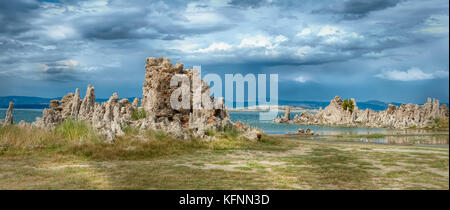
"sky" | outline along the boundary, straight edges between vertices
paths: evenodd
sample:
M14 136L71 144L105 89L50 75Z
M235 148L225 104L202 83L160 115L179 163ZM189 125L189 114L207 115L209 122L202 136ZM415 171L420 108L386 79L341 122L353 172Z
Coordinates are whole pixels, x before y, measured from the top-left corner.
M145 72L145 57L169 57L173 63L182 62L188 69L197 64L202 66L202 73L233 74L279 74L279 99L297 101L328 101L337 95L359 101L376 100L387 102L424 103L427 97L435 97L444 102L449 102L449 0L305 0L301 1L261 0L203 0L195 1L93 0L89 1L61 0L1 0L0 5L0 96L24 96L59 97L79 87L83 96L88 83L95 86L97 98L107 98L116 92L122 97L132 97L141 96Z

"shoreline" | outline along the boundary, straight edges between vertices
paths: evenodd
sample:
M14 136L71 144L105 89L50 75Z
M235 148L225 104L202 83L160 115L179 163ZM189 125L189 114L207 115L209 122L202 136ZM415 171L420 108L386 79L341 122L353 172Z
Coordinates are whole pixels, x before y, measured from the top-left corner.
M296 123L290 123L282 122L278 123L274 122L272 123L279 124L289 124L294 125L313 126L329 127L346 128L361 128L380 129L399 130L423 130L434 131L432 130L450 131L449 128L421 128L417 127L405 128L385 127L374 127L359 125L343 125L323 124L316 124Z
M293 136L298 137L350 137L348 138L357 137L366 137L372 135L380 135L380 138L392 136L399 137L405 136L403 137L414 136L450 136L450 134L448 133L426 133L406 134L381 134L383 133L377 134L328 134L314 135L298 134L292 133L289 133L285 134L265 134L267 135L275 137L289 137Z
M307 108L293 106L285 105L257 105L259 106L247 107L227 108L227 111L232 112L268 112L272 109L274 109L278 111L279 112L286 112L287 107L290 107L290 112L295 113L299 113L306 112L315 113L319 111L319 109Z
M45 109L30 108L14 108L13 112L15 110L23 110L38 111L42 111ZM8 108L0 108L0 110L8 110Z

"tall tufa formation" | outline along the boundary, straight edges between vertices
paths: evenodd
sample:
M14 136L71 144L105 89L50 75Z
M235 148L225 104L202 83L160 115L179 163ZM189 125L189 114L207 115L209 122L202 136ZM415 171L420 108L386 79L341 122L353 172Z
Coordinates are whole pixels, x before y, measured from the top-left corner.
M231 125L231 121L223 103L223 99L216 100L211 97L209 85L201 79L198 71L190 69L183 70L183 63L177 63L174 67L167 58L147 58L145 68L146 69L145 82L143 86L143 95L141 105L142 109L148 114L146 121L142 122L141 128L162 129L177 137L184 138L188 137L186 130L191 130L195 137L205 137L206 130L211 129L220 129ZM188 107L173 108L170 99L175 90L188 93ZM170 85L172 79L175 75L188 80L188 84L184 83L179 83L176 85ZM196 98L199 95L204 98ZM207 105L212 105L209 109Z
M433 126L435 119L444 119L449 117L449 110L445 104L441 105L439 104L439 100L428 98L427 103L421 106L414 104L403 104L399 107L391 104L389 104L387 109L383 111L374 111L370 109L362 110L358 109L355 99L351 99L354 105L354 110L351 112L342 108L343 100L338 96L336 96L325 109L319 111L315 114L304 112L297 116L288 123L327 125L356 126L377 127L400 128L412 128L410 127L424 128L429 126ZM282 122L278 118L274 122Z
M179 138L188 138L191 134L197 137L206 137L205 132L209 129L221 129L232 124L222 99L216 100L210 97L209 86L210 85L198 78L198 71L188 69L183 70L183 64L179 63L173 66L168 58L147 58L145 68L146 69L142 100L139 107L139 99L135 98L132 103L127 99L120 99L116 92L106 102L100 103L95 102L95 88L89 84L85 96L82 100L78 89L73 93L66 94L61 100L52 100L48 109L44 109L42 118L37 118L32 125L38 127L52 127L60 123L69 118L87 121L91 123L96 130L105 135L107 141L114 141L115 137L124 134L122 130L122 126L132 126L140 129L163 130L170 134ZM189 103L190 107L184 107L177 109L172 108L170 98L173 92L178 89L188 92L190 97ZM201 102L214 104L212 109L206 109L201 105L195 109L193 99L195 90L199 90L205 97ZM175 75L184 75L191 81L198 79L199 83L181 84L171 86L170 82ZM137 113L146 113L137 117L132 116ZM195 89L198 85L201 89Z
M95 102L94 86L88 85L85 98L81 101L79 91L77 88L75 94L71 93L67 94L60 100L52 100L50 104L49 108L43 110L42 118L37 118L35 122L32 123L32 126L39 127L53 127L58 124L69 118L87 121L91 123L95 129L106 136L107 141L113 141L116 135L122 135L121 125L131 121L131 114L134 110L128 100L119 102L118 100L118 96L115 92L112 97L107 101L100 104Z
M5 119L0 121L0 124L11 125L15 124L14 123L13 114L14 104L11 102L9 102L9 106L6 113Z
M284 116L280 117L279 116L276 120L275 118L275 122L280 123L287 123L291 120L290 113L290 106L285 106L285 112Z

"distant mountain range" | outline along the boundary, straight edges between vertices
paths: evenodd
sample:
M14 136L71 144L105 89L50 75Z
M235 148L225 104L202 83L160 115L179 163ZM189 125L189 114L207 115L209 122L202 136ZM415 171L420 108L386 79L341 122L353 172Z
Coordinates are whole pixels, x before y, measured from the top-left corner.
M48 108L51 100L59 100L63 97L55 98L44 98L38 97L18 96L0 96L0 108L8 108L9 104L10 101L14 103L14 108L25 109L41 109ZM95 102L101 102L99 103L109 100L100 98L95 100L97 101ZM127 98L131 101L133 101L134 97L130 97L132 98Z
M60 98L43 98L39 97L17 96L5 96L0 98L0 108L8 108L10 100L15 104L14 108L25 109L41 109L48 108L50 101L56 99L62 99ZM278 103L280 105L285 105L294 106L307 109L319 109L320 107L324 108L329 105L329 100L328 102L318 101L297 101L279 100ZM372 100L364 102L357 102L357 106L361 109L370 109L379 111L380 110L385 110L388 106L389 103L384 102L375 100ZM100 98L95 100L97 102L103 102L109 100ZM402 103L391 102L392 105L400 106ZM129 100L133 101L134 97L130 97ZM244 104L247 105L247 103Z

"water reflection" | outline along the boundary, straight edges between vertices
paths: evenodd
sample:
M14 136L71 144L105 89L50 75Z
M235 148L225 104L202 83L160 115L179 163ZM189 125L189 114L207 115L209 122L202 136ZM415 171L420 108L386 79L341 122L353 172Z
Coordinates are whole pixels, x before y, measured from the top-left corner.
M371 139L363 138L359 139L364 142L376 143L387 144L401 144L405 145L412 144L437 144L435 145L449 144L449 136L443 135L439 135L435 136L431 135L432 136L387 136L383 138Z
M407 136L388 136L377 138L354 137L338 136L314 136L309 138L315 141L321 141L342 142L358 142L371 143L386 144L409 145L449 145L449 135L444 135L438 134L440 135L429 135Z
M347 127L335 127L327 126L307 125L287 124L273 123L269 121L259 121L259 112L230 112L230 117L233 122L242 121L252 126L260 128L267 134L293 134L300 128L304 129L309 128L319 135L312 138L315 140L330 140L334 139L339 141L346 140L358 141L374 143L389 144L449 144L449 135L433 135L437 131L413 129L402 130L379 128ZM33 122L36 117L40 117L42 114L42 110L22 109L14 109L13 113L15 122L17 123L21 120L25 120L27 122ZM370 135L372 134L382 134L387 136L380 138L354 138L344 137L347 135ZM0 118L4 118L7 109L0 109ZM292 117L299 113L291 113ZM279 117L285 114L280 112ZM405 135L403 136L392 136L394 135Z

